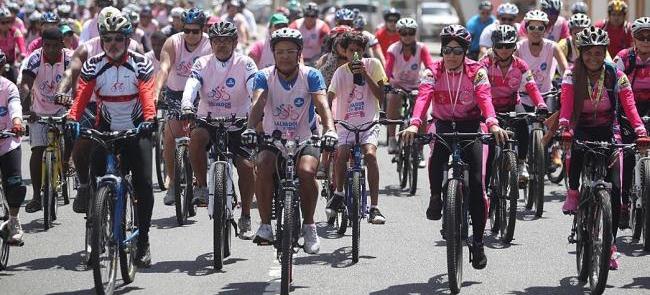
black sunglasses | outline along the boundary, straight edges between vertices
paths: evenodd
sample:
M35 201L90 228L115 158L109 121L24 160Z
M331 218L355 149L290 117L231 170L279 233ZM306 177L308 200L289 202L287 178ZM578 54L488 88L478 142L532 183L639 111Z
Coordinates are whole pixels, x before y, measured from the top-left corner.
M543 25L533 26L535 25L528 25L527 28L528 31L535 31L542 32L546 30L546 27Z
M634 40L635 39L639 41L646 42L650 42L650 35L637 35L639 36L634 36Z
M103 36L102 38L101 36L101 41L105 43L110 43L114 41L118 43L124 42L126 38L123 36L117 36L113 37Z
M441 51L443 55L448 55L452 53L455 55L462 55L465 53L465 49L462 47L454 47L444 46Z
M183 30L184 34L201 34L202 30L200 29L190 29L184 28Z
M516 44L514 43L497 43L499 44L495 44L494 47L496 49L511 49L515 48Z
M6 20L4 21L0 21L0 24L10 24L13 22L10 20Z
M501 17L500 20L502 22L514 22L515 18L511 18Z
M416 31L414 30L404 30L399 32L400 36L412 36L416 35Z

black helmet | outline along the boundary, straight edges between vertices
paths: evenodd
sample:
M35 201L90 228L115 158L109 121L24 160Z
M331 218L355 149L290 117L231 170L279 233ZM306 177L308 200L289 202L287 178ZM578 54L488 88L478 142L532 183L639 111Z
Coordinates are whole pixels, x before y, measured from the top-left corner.
M209 38L220 37L236 37L237 35L237 29L233 23L226 21L221 21L209 27L208 34Z
M400 20L401 16L401 12L398 9L391 7L389 8L384 10L383 15L384 20L387 20L388 17L393 16Z

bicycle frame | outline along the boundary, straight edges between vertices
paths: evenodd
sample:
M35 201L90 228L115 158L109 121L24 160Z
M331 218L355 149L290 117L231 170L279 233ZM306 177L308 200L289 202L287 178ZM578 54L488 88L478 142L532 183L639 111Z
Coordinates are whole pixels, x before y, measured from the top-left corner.
M41 185L49 181L57 186L55 187L60 189L61 183L61 174L63 171L63 149L61 145L61 131L54 124L52 120L47 121L47 120L39 123L48 125L47 140L48 144L43 155L41 166ZM51 179L46 179L46 157L53 152L55 161L54 166L54 173L50 174ZM44 193L40 195L44 198ZM44 188L42 185L41 190Z

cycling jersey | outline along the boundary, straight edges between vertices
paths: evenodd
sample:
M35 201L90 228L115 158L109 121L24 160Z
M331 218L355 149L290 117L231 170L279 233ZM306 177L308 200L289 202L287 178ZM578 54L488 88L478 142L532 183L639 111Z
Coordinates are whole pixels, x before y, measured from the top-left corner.
M89 102L93 91L97 96L97 105L98 111L96 123L98 129L103 131L112 130L124 130L134 128L144 121L153 120L156 114L153 98L153 70L151 61L140 54L129 50L124 56L121 64L117 65L110 62L108 58L104 53L91 57L83 64L73 105L70 110L69 116L77 121L81 118L85 107Z
M99 33L97 25L97 20L98 22L97 16L96 16L89 20L88 20L83 24L79 39L81 43L85 42L95 37L99 37Z
M236 53L233 53L232 57L225 62L219 61L213 54L204 56L196 60L193 66L191 75L186 84L181 106L183 108L196 106L197 93L201 98L198 103L198 107L196 114L201 117L206 117L210 112L212 116L228 116L235 114L242 117L247 115L251 106L251 98L254 80L253 77L257 71L257 67L250 57Z
M273 53L270 44L270 38L266 38L268 39L258 41L252 44L252 45L249 49L249 56L258 61L256 64L259 69L265 68L271 66L275 64Z
M378 41L381 47L382 52L384 56L388 56L388 49L392 44L400 41L400 37L399 32L396 31L392 32L387 29L386 26L385 26L378 29L375 34Z
M13 120L16 118L22 118L22 107L19 92L17 86L12 82L4 77L0 76L0 130L7 130L13 128ZM0 139L0 156L4 155L15 149L20 147L21 143L20 137L10 137L8 138Z
M557 42L558 41L570 37L570 30L568 25L568 21L562 16L558 16L557 20L553 26L546 30L544 37L546 39ZM522 21L519 27L518 33L520 37L526 38L527 34L527 30L525 26L525 21Z
M191 69L193 64L196 59L202 56L212 54L210 43L208 36L204 33L199 45L191 52L188 52L184 37L184 33L180 33L172 36L168 39L172 44L175 54L174 60L175 62L171 67L167 81L167 86L170 90L182 92L185 88L185 84L191 73Z
M534 78L525 61L518 57L514 56L511 64L505 76L501 69L490 53L479 61L487 70L489 80L491 88L492 100L495 110L499 112L507 112L514 111L516 105L520 103L519 89L525 89L528 94L532 99L535 106L540 107L547 107L536 85Z
M304 23L304 18L296 20L289 25L289 29L290 28L296 29L300 31L303 37L303 41L304 43L302 52L304 59L308 60L312 60L316 58L320 57L321 51L321 45L323 42L324 37L328 35L330 30L329 26L323 21L319 19L316 19L316 23L313 28L308 28Z
M633 38L631 30L631 26L627 21L621 26L616 27L609 24L607 20L602 20L595 24L595 26L604 30L608 33L610 40L608 47L608 51L611 56L615 56L622 50L631 47L633 44Z
M555 42L547 39L542 39L542 49L539 54L539 56L533 56L530 50L530 41L527 39L517 42L517 49L516 54L527 63L534 77L540 91L544 93L549 92L552 88L552 80L558 64L554 56L554 50ZM532 105L531 101L526 96L521 102L526 105ZM525 89L521 89L521 91L525 91Z
M30 75L34 80L31 93L32 93L32 111L40 115L52 115L57 113L66 107L54 103L54 98L57 93L57 87L63 76L64 72L69 66L73 53L70 49L63 48L60 60L53 64L46 62L42 52L42 48L39 48L27 57L26 62L22 63L21 71L23 75Z
M255 78L255 91L262 90L266 91L267 99L266 104L264 109L263 126L264 131L269 134L275 130L279 130L289 139L294 139L299 138L303 140L309 139L317 127L316 123L315 109L312 99L312 95L317 94L325 94L325 85L324 80L319 71L313 68L300 64L298 74L295 81L284 81L279 75L274 66L263 69L257 72Z
M419 87L419 92L412 115L411 124L419 126L425 119L427 110L432 106L432 116L435 120L450 121L463 121L484 120L490 126L498 124L492 102L490 90L490 83L485 68L478 62L465 58L463 69L460 73L449 72L444 69L443 59L434 61L433 65L427 69L426 73Z
M12 64L16 59L19 53L25 54L26 52L25 42L22 33L13 27L11 27L5 34L5 36L0 36L0 48L5 54L7 58L7 63ZM16 47L18 48L18 52L16 52Z
M152 62L154 74L157 74L160 69L160 61L156 58L155 53L152 49L144 54L145 56L146 57Z
M389 47L386 57L386 71L391 85L406 90L412 90L417 89L420 81L420 74L423 63L425 68L431 68L434 62L433 61L426 46L420 42L416 42L416 47L415 54L406 59L403 50L403 46L402 42L396 42Z
M634 93L634 97L637 102L650 103L650 59L644 61L634 52L630 52L635 49L629 48L628 49L624 49L619 52L614 59L615 64L619 70L628 73L628 77L631 82L632 88ZM635 61L634 69L630 69L630 54L634 55Z

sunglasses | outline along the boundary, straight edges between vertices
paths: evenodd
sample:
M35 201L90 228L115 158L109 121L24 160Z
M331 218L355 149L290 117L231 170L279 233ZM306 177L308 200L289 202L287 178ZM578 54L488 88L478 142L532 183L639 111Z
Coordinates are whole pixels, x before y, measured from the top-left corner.
M546 30L546 27L543 25L533 26L535 25L528 25L527 28L528 31L535 31L542 32Z
M497 49L514 49L516 45L515 43L497 43L499 44L494 44L494 48Z
M634 40L635 39L642 42L650 42L650 35L637 35L639 36L634 36Z
M0 24L10 24L13 22L10 20L6 20L4 21L0 21Z
M416 31L414 30L404 30L399 32L400 36L412 36L416 35Z
M444 46L441 51L443 55L448 55L452 53L455 55L462 55L465 53L465 49L462 47L454 47Z
M515 18L511 18L501 17L500 20L500 22L511 22L509 23L514 22Z
M396 18L390 18L385 21L389 22L394 23L398 21L398 19Z
M103 43L110 43L114 41L115 42L119 43L124 42L126 38L123 36L121 36L111 37L104 36L100 38Z
M184 34L193 34L197 35L202 33L202 30L200 29L190 29L184 28L183 30Z

